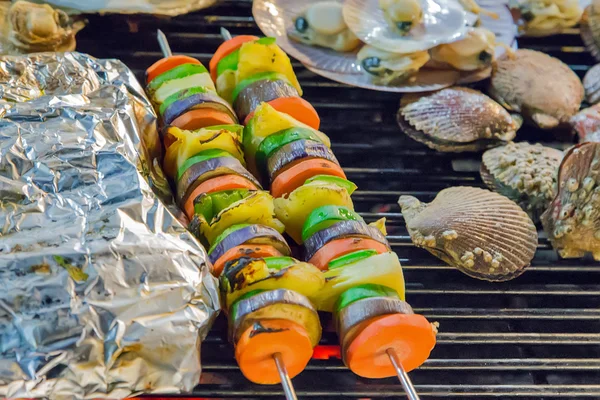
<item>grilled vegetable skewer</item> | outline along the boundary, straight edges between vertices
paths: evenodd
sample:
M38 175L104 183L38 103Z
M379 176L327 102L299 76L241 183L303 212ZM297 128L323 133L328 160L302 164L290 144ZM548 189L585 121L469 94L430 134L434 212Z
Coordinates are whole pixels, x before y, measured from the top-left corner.
M259 183L245 168L245 161L241 145L242 133L233 109L217 95L208 71L195 59L172 55L165 36L159 30L158 38L165 57L147 71L147 91L161 118L167 151L164 164L166 174L174 180L178 203L192 221L189 228L209 247L208 256L213 265L213 273L220 277L223 306L230 319L230 336L235 346L235 356L244 375L254 382L266 384L282 383L287 399L297 399L290 378L303 370L321 336L321 328L317 313L308 297L319 291L324 285L324 277L316 267L289 257L291 251L281 234L285 228L273 215L273 200L268 192L262 191Z
M304 123L286 110L274 106L279 99L263 99L264 91L251 91L245 96L252 112L234 106L245 126L243 143L247 162L265 185L270 187L278 219L284 223L287 233L299 244L304 244L306 260L320 268L325 279L324 287L316 293L306 293L314 302L317 309L334 313L344 361L351 370L361 376L372 378L388 377L397 374L410 399L419 399L406 373L423 364L435 344L436 328L423 317L413 313L412 309L404 300L404 282L401 266L395 253L390 251L382 224L368 225L354 211L350 196L357 186L348 180L331 151L329 138L315 127ZM218 93L234 93L232 97L235 104L236 94L248 87L265 87L278 76L271 75L277 71L286 71L288 82L297 82L296 77L290 77L289 59L280 60L283 65L274 66L254 58L254 76L240 77L237 71L230 82L234 89L217 86ZM278 54L275 44L266 39L248 38L242 39L238 37L222 44L211 61L211 72L235 67L223 54L229 51L245 52L247 43L269 44L274 54ZM278 92L278 96L290 96L285 92Z

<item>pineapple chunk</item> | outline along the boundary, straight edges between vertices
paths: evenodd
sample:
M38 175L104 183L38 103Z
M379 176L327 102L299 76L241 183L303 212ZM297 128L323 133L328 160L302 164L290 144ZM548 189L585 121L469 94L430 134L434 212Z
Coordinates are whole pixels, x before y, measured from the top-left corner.
M249 42L244 43L240 48L239 53L239 60L237 68L237 78L236 82L238 83L260 72L276 72L286 76L288 80L296 89L301 97L302 90L292 67L290 59L284 51L276 44L274 40L265 44L263 39L263 44L259 41Z
M334 184L329 184L317 181L302 185L287 196L274 199L274 203L275 213L277 217L285 226L286 231L298 244L302 244L302 229L308 215L316 208L326 205L335 205L348 207L350 209L354 209L350 195L346 189Z
M220 130L202 129L192 131L182 130L176 127L170 127L167 132L178 140L167 149L163 165L166 174L172 177L176 175L177 169L181 167L189 158L203 151L211 149L220 149L226 151L239 160L245 166L245 161L240 139L238 134L224 129Z
M275 217L273 199L271 195L265 191L256 191L247 197L234 203L229 207L217 214L209 224L203 217L200 223L200 233L212 244L217 237L226 229L234 225L241 224L258 224L270 227L283 234L285 228L283 224Z
M311 298L318 310L329 312L333 312L336 301L343 292L355 286L366 284L373 284L382 285L394 289L398 294L401 300L405 300L405 285L402 268L397 255L393 252L387 252L366 258L345 266L324 272L325 282L325 286L316 296Z

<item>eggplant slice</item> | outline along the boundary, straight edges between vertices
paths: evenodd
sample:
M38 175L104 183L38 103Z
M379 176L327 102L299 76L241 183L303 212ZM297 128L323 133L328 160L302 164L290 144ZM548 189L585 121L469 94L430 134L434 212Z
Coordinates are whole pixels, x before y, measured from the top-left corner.
M283 80L277 80L263 79L252 83L242 90L238 95L233 105L240 121L244 121L247 116L253 112L258 105L263 102L268 102L279 98L288 97L298 97L299 95L296 89L290 84Z
M289 164L300 159L319 158L334 162L339 166L339 163L332 151L325 144L312 140L297 140L283 146L272 154L267 161L267 171L270 182L272 182L276 175Z

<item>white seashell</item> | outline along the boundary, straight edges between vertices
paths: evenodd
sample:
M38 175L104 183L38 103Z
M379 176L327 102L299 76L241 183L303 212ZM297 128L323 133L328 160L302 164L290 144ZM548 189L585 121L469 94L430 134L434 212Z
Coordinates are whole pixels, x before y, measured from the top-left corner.
M546 211L541 218L542 224L553 246L563 258L581 258L587 253L592 253L595 260L600 261L600 185L600 143L588 142L573 147L566 154L561 164L558 175L558 193Z
M533 220L537 220L555 196L557 188L557 174L563 155L562 151L537 144L533 145L526 142L512 143L489 150L483 154L481 166L481 175L482 179L490 189L499 193L518 203L530 216Z
M600 61L600 2L594 0L584 11L583 15L580 22L580 33L587 49L597 61Z
M584 96L583 86L579 78L568 66L558 59L537 51L520 49L515 52L514 56L498 60L493 71L489 91L491 96L508 109L520 113L543 129L551 129L567 123L572 116L578 111Z
M537 231L532 221L519 206L504 196L484 189L469 187L453 187L440 192L431 203L426 204L411 196L403 196L398 200L411 237L416 246L424 248L437 257L468 275L475 278L492 281L506 281L519 276L530 263L534 256L538 241ZM448 237L448 231L454 231L455 235ZM430 236L435 240L424 240Z
M514 138L519 125L506 110L490 98L482 93L471 89L459 87L452 87L433 93L422 95L408 95L403 97L397 119L403 131L414 139L421 142L434 149L441 151L473 151L494 146Z

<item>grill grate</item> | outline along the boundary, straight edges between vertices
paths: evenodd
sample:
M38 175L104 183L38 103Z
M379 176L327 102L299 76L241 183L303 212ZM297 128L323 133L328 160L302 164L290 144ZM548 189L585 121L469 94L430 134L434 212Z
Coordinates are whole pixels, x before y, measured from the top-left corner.
M591 260L559 260L542 233L538 252L532 265L523 276L512 282L496 284L473 280L412 245L396 200L400 194L412 194L428 202L443 188L458 185L482 186L477 169L478 155L448 155L434 152L404 136L394 123L399 95L357 89L323 79L293 63L308 100L316 107L322 118L322 130L332 138L334 152L349 176L360 187L353 197L357 209L369 222L383 216L388 217L390 240L404 267L408 299L416 311L440 323L439 341L428 362L411 376L420 394L426 398L527 398L531 399L562 398L600 398L600 266ZM119 58L132 68L142 81L144 69L161 56L155 38L156 28L162 29L169 38L173 51L194 56L206 64L221 41L218 28L224 26L234 34L260 34L251 17L251 0L229 0L204 11L172 19L162 19L149 16L90 16L90 26L79 34L79 50L101 57ZM202 348L204 372L201 383L190 397L262 399L284 396L280 386L257 386L245 380L235 364L231 347L225 339L225 320L220 318ZM294 383L300 398L399 398L403 392L396 379L371 381L355 377L336 359L312 361ZM581 77L594 62L583 46L577 28L564 34L544 39L520 39L519 46L546 52L568 63ZM548 142L548 134L525 127L518 134L519 139ZM323 344L337 344L335 335L326 321Z

